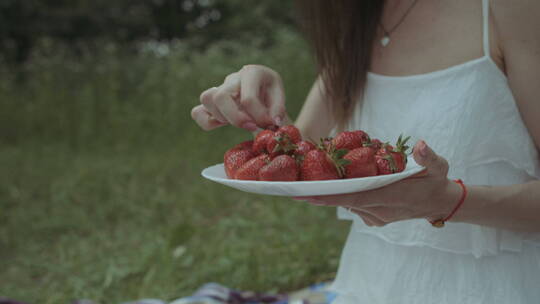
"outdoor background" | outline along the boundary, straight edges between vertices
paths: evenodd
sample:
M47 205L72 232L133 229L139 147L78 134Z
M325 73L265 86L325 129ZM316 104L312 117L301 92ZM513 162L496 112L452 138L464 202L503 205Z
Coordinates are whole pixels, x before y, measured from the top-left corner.
M288 199L247 194L204 180L199 174L203 168L222 161L224 150L251 136L246 132L230 127L207 133L199 129L190 119L190 112L204 89L220 84L226 75L250 63L266 64L283 76L289 113L295 117L314 78L314 65L308 46L297 29L293 1L197 0L0 0L0 296L36 303L64 303L83 298L109 303L152 297L169 300L189 295L204 282L217 282L230 287L265 292L285 292L330 279L334 276L349 223L335 219L335 209L310 206Z

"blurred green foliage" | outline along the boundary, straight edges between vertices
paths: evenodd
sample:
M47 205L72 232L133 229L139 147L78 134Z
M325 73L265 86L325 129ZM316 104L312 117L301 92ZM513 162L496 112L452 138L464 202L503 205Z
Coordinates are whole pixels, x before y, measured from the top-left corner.
M0 5L0 53L10 61L22 62L28 59L33 49L44 39L51 39L64 44L77 52L82 48L100 48L103 43L114 43L126 47L132 47L143 41L153 41L168 42L179 39L190 42L194 47L204 48L219 40L236 41L246 43L255 36L262 38L268 43L272 43L273 39L272 31L277 27L289 27L294 23L292 0L281 1L265 0L253 1L229 0L70 0L1 0Z
M223 152L233 144L251 136L245 132L228 126L212 132L203 132L191 121L190 112L204 89L220 84L226 75L249 63L265 64L277 70L283 76L289 113L295 118L315 77L314 66L308 48L297 32L283 26L272 30L273 43L268 44L263 37L255 35L249 42L221 39L200 50L184 40L167 42L149 41L140 43L137 53L117 43L104 41L96 48L81 48L79 52L54 39L42 39L35 46L27 63L16 66L0 64L0 228L0 295L36 303L68 303L74 299L89 298L105 303L116 303L133 299L153 297L169 300L190 294L203 283L213 281L235 288L259 291L288 291L333 278L348 224L335 220L335 209L315 207L283 198L247 194L204 180L199 174L203 168L221 161Z
M33 53L32 63L16 69L25 73L27 79L20 81L11 68L1 65L0 98L0 144L18 144L26 141L46 143L62 143L74 149L83 149L129 145L149 145L169 140L173 138L179 139L200 131L191 121L190 109L199 103L199 93L210 87L219 85L226 75L241 68L244 64L255 63L267 65L281 73L288 90L289 108L294 112L298 111L307 93L306 84L314 79L314 70L309 52L304 43L295 32L281 30L273 33L279 41L272 48L261 49L257 43L246 45L236 42L222 41L214 43L203 52L194 52L190 46L181 42L169 44L150 44L139 53L132 53L113 44L81 55L75 55L60 46L44 44ZM299 80L303 86L298 87Z

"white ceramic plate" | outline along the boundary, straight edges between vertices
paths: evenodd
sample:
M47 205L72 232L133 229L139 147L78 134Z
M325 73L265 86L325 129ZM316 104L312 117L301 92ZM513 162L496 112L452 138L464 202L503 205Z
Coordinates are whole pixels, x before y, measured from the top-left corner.
M410 157L406 168L403 172L387 175L360 178L318 181L273 182L263 181L249 181L229 179L224 170L223 164L215 165L207 168L202 171L202 176L208 179L242 191L260 194L283 196L305 196L328 195L358 192L370 190L382 187L406 178L422 171L424 168L416 163L412 157Z

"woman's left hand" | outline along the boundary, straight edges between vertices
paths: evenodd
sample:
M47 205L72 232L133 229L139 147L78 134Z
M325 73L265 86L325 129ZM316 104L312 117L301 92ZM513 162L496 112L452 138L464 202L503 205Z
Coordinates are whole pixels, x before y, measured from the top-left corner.
M448 162L428 147L424 141L418 141L415 146L413 156L416 162L427 169L412 177L379 189L363 192L339 195L304 197L299 197L295 199L306 201L315 205L328 206L340 206L348 209L361 217L368 226L383 226L389 223L408 219L423 218L430 220L434 220L446 217L458 201L461 194L461 187L447 178L448 168Z

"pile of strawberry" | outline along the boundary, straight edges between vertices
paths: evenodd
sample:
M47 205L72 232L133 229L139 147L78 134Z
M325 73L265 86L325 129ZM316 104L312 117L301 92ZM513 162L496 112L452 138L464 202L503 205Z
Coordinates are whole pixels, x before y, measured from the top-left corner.
M395 147L376 139L372 139L362 130L341 132L333 138L326 138L316 145L310 141L302 140L299 130L292 125L281 126L277 131L265 130L259 133L254 140L242 142L226 152L224 156L224 165L227 176L232 179L268 181L306 181L364 177L389 174L400 172L405 169L407 160L407 148L406 143L410 137L404 139L400 136L397 141Z

